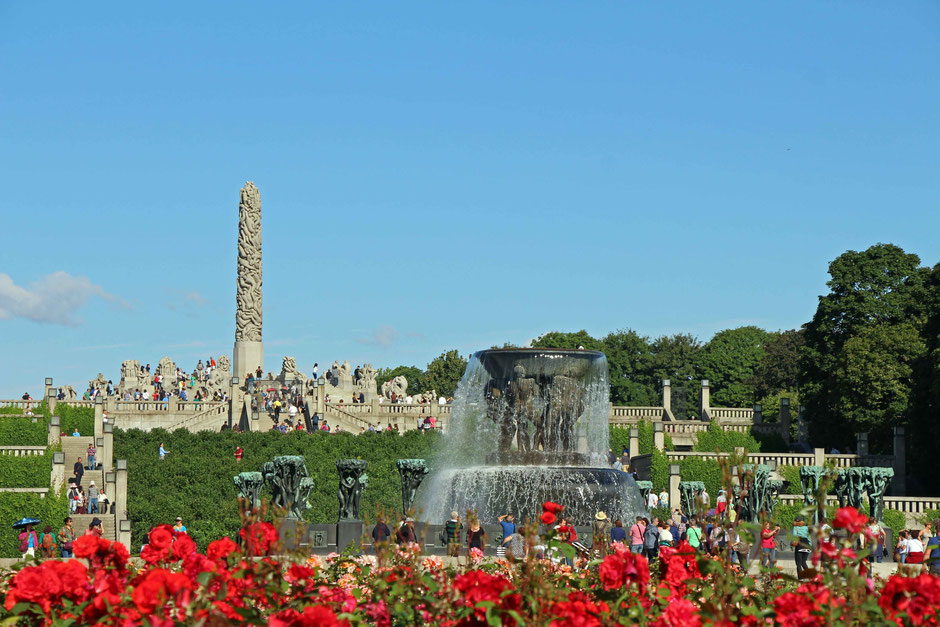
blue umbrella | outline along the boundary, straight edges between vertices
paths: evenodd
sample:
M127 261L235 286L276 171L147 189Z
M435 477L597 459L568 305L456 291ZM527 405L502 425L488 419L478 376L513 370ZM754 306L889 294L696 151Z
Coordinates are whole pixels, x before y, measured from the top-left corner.
M42 520L35 518L30 518L26 517L21 519L13 524L12 526L14 529L21 528L31 525L39 524Z

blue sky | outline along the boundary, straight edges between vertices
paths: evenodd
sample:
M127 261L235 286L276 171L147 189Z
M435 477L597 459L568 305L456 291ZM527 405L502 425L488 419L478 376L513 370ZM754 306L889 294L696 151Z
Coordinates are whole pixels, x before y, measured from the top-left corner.
M117 380L122 359L154 363L166 354L190 369L199 357L232 352L238 191L252 179L263 194L265 368L278 371L282 355L293 354L303 369L337 359L383 366L425 363L448 348L470 351L509 341L522 343L549 330L587 330L598 335L626 326L651 335L689 331L706 341L716 330L750 323L773 329L796 327L810 318L825 287L827 262L846 250L892 241L931 265L940 261L940 88L940 3L926 2L652 3L324 3L1 4L0 211L5 233L0 252L0 398L40 393L43 376L82 387L99 371Z

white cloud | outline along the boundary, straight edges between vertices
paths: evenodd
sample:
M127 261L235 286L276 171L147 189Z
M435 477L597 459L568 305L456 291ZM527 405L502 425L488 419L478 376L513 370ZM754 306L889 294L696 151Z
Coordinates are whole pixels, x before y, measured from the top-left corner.
M88 277L71 275L63 270L45 276L25 287L17 286L9 275L0 272L0 319L23 318L41 323L77 326L82 321L75 317L76 310L80 309L92 298L100 298L110 304L123 308L131 309L130 303L107 292L99 285L93 284Z
M373 330L368 337L356 338L355 341L362 344L388 347L398 338L400 334L394 327L387 325L383 325Z

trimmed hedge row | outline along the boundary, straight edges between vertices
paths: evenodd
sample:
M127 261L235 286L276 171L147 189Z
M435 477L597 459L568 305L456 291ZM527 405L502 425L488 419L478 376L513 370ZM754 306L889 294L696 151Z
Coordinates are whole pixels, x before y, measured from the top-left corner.
M0 558L20 557L18 531L12 529L12 523L26 516L39 518L42 522L36 526L37 532L41 532L45 525L50 525L55 532L62 526L64 519L68 514L68 506L64 491L60 495L48 494L44 499L35 494L21 493L0 493ZM45 479L48 485L48 471Z
M742 447L749 453L761 452L761 446L751 434L749 429L747 433L732 431L724 431L716 422L712 420L707 431L698 434L693 450L700 452L721 452L732 453L738 447Z
M81 435L86 436L94 435L94 409L85 407L73 407L65 405L57 405L56 410L56 415L60 416L61 433L64 435L70 435L77 429Z
M359 435L292 432L286 435L274 432L254 433L213 432L191 433L184 430L124 431L115 429L115 458L127 459L129 478L128 508L133 527L133 548L138 549L145 535L154 525L171 522L180 515L201 549L210 541L225 535L233 537L241 526L233 477L240 472L260 471L263 463L279 455L302 455L316 486L308 499L311 506L305 517L310 523L332 523L338 519L338 474L334 462L341 458L361 458L367 461L368 485L363 493L362 512L364 518L373 520L377 510L399 511L401 507L400 478L395 464L397 459L422 458L430 460L439 436L412 431L405 434L373 433ZM169 453L164 461L159 461L158 452L161 442ZM239 464L233 452L241 444L245 456Z
M48 441L48 419L40 415L36 418L22 417L0 417L0 446L46 446Z
M52 454L47 452L41 455L37 455L18 457L10 455L0 455L0 482L5 487L19 488L24 487L49 487L50 481Z

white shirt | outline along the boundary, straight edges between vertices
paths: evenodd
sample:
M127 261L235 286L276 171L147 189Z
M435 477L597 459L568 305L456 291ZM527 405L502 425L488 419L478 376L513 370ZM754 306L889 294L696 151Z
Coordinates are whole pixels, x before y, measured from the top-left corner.
M407 396L405 402L408 404L412 404L413 402L413 397L411 396Z
M291 404L289 408L289 416L292 418L296 416L297 414L297 407Z
M659 503L659 499L655 492L650 492L648 499L648 508L654 508L658 507Z
M447 403L446 398L442 396L438 399L439 406L440 405L446 405Z
M898 552L902 555L907 555L910 551L910 539L904 539L899 541L898 548Z
M659 502L662 507L668 507L669 499L668 493L664 489L659 495Z
M660 529L660 542L673 542L674 538L669 529Z
M709 494L705 491L703 490L701 497L703 504L706 505L706 506L710 504L710 498Z
M908 549L908 553L923 553L924 549L923 544L916 538L911 538L907 540Z

